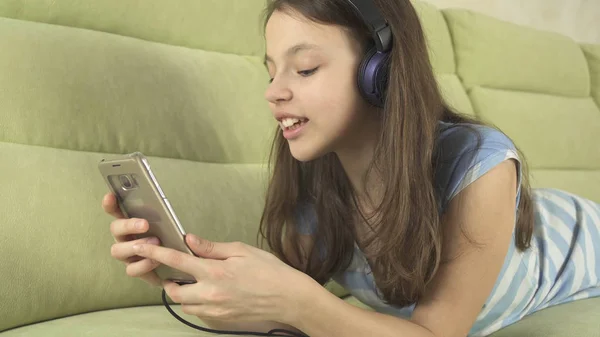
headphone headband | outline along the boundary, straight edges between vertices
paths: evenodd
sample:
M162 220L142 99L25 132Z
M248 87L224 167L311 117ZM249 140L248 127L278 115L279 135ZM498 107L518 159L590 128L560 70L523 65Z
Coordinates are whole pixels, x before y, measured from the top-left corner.
M371 0L348 0L349 3L362 18L364 22L368 25L375 43L377 50L381 52L385 52L390 50L392 42L392 37L391 30L387 22L376 7Z

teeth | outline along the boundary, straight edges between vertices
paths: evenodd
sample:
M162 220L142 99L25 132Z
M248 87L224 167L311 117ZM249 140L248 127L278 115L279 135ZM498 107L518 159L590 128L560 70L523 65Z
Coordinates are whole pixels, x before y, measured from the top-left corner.
M284 127L289 127L300 121L299 119L293 118L285 118L284 120L283 118L281 122Z

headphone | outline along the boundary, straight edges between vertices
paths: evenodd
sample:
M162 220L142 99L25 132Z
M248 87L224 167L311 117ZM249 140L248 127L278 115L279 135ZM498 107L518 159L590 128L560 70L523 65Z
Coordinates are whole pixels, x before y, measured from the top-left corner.
M348 2L360 16L367 25L371 33L374 45L368 49L361 62L358 71L358 87L361 94L370 104L380 108L384 106L388 80L390 63L390 52L392 45L392 34L391 29L386 21L371 0L348 0Z

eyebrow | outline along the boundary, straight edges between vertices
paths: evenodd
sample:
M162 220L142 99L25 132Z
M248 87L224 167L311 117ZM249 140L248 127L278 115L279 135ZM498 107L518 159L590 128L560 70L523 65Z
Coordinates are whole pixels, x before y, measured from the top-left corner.
M286 51L285 55L289 57L294 55L301 51L315 49L321 49L321 47L315 44L304 43L300 43L291 47ZM269 55L265 55L264 63L266 66L267 62L273 62L273 60Z

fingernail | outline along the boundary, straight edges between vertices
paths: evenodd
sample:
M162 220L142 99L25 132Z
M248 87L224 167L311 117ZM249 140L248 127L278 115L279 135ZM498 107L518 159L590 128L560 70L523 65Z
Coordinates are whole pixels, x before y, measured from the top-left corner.
M138 229L142 229L143 227L143 222L142 220L138 220L135 224L135 228Z
M153 237L148 239L147 238L147 243L152 244L158 244L159 242L158 238Z
M194 236L196 235L190 234L190 239L192 243L196 245L200 245L200 241L199 241L198 237Z

